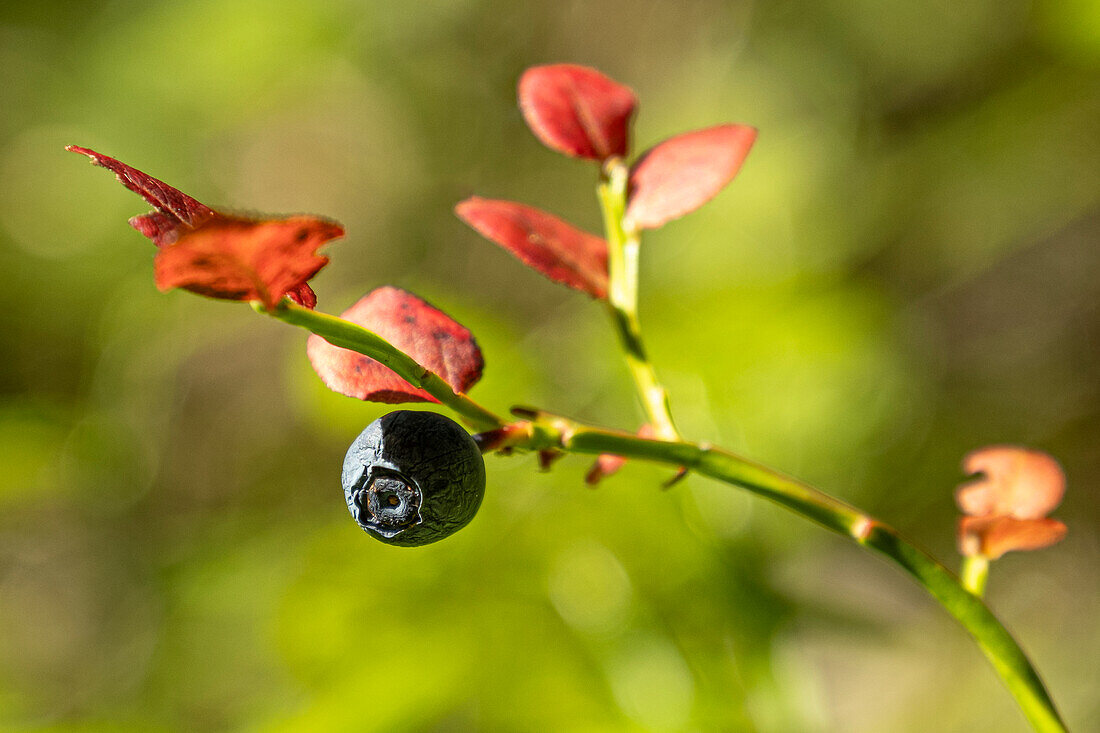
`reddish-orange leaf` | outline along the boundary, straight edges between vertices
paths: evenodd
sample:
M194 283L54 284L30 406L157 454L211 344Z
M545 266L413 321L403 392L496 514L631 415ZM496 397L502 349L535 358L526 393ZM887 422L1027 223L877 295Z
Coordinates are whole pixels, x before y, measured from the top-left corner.
M314 252L325 242L344 235L341 225L316 217L303 216L279 219L257 220L224 215L161 181L115 159L84 147L68 146L67 150L88 156L94 164L112 170L123 185L145 198L157 210L130 219L129 223L161 249L156 259L156 283L162 289L181 287L211 297L239 300L259 299L270 308L285 295L306 308L316 307L316 295L306 281L329 261Z
M970 453L964 458L963 469L968 474L982 474L979 478L960 486L956 493L957 503L964 513L973 516L1008 515L1021 519L1039 518L1047 515L1059 505L1065 493L1065 476L1058 462L1046 453L1013 446L991 446Z
M181 232L198 227L218 215L213 209L161 181L115 159L92 150L77 146L67 146L67 150L88 156L94 164L111 170L125 187L139 194L158 211L132 218L129 223L159 246L173 242Z
M1003 515L999 516L965 516L960 518L958 526L958 540L960 553L966 556L982 556L992 560L999 558L1007 552L1040 549L1057 543L1067 535L1067 527L1061 522L1048 518L1023 519Z
M608 285L607 242L601 238L580 230L544 211L514 202L471 197L455 206L456 214L485 237L509 251L524 263L551 279L599 299L606 298Z
M629 183L630 191L625 217L626 225L642 229L657 228L698 208L718 194L737 174L756 137L756 129L743 125L728 124L684 134L668 139L646 152L632 167Z
M469 330L418 297L398 288L386 286L370 292L340 316L345 319L371 330L411 357L421 366L439 376L457 392L464 393L480 379L484 363L481 352ZM307 345L307 353L314 369L329 388L342 394L362 400L394 404L404 402L438 402L430 394L413 386L377 361L356 352L331 345L319 336L310 335Z
M591 68L568 64L530 67L522 76L518 85L519 106L531 130L547 147L570 156L601 160L614 156L626 156L628 144L629 121L636 105L636 98L631 90Z
M218 216L197 229L183 233L175 242L160 248L155 261L155 281L161 291L179 287L205 296L234 300L259 300L271 309L288 293L302 295L301 286L328 262L327 258L316 254L316 250L330 240L342 236L344 232L338 224L312 216L299 216L281 220L256 221Z

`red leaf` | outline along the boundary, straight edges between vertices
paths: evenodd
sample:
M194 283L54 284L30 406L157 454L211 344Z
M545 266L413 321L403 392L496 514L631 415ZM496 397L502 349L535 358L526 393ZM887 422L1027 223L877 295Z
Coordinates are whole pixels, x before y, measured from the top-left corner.
M308 283L303 282L300 286L287 292L287 296L296 303L310 309L315 309L317 302L317 298L315 293Z
M94 164L111 170L125 187L141 196L158 211L131 219L131 225L159 246L172 242L182 230L195 228L218 215L214 210L171 186L113 158L79 146L68 146L66 150L88 156Z
M70 145L67 150L88 156L95 164L113 171L120 182L156 207L156 211L130 218L130 224L160 248L156 261L155 283L163 290L180 287L211 297L236 300L262 300L267 307L273 307L285 296L308 308L316 307L316 295L306 281L329 261L315 252L327 241L344 235L341 225L317 217L305 216L259 220L228 216L216 211L174 188L124 163L86 148Z
M684 134L668 139L649 150L633 166L630 176L630 191L625 220L628 226L644 229L656 228L698 208L718 194L736 176L756 137L756 130L748 126L729 124Z
M605 240L575 228L569 224L539 209L512 202L471 197L455 206L456 214L485 237L506 249L527 265L539 271L550 279L586 293L597 299L606 299L608 285L607 244Z
M128 222L132 227L151 240L158 247L164 246L177 240L180 233L189 229L188 227L172 216L158 211L154 211L146 214L132 217Z
M519 107L531 130L547 147L571 156L601 160L614 156L626 156L628 142L628 124L636 105L636 98L631 90L593 69L579 65L559 64L533 67L523 73L518 86Z
M983 556L989 559L996 559L1008 552L1041 549L1061 541L1068 534L1066 525L1056 520L1045 518L1021 519L1005 515L995 516L963 516L958 522L958 540L960 553L966 556Z
M301 294L302 285L328 262L327 258L316 254L316 250L331 239L342 236L344 232L338 224L311 216L301 216L280 220L256 221L223 217L218 215L197 229L185 232L178 240L159 249L155 263L155 281L161 290L179 287L210 297L234 300L260 300L270 309L289 293Z
M972 516L1010 515L1020 519L1033 519L1046 516L1060 504L1065 492L1065 476L1058 462L1046 453L1013 446L989 446L969 453L963 460L963 469L968 474L983 474L979 478L961 485L956 492L957 503L964 513Z
M484 363L480 350L469 331L444 313L412 294L398 288L386 286L376 289L361 299L340 317L371 330L411 357L420 365L439 376L457 392L464 393L480 379ZM310 335L307 345L307 354L315 370L329 389L362 400L395 404L403 402L439 402L427 392L414 387L382 364L356 352L331 345L319 336Z

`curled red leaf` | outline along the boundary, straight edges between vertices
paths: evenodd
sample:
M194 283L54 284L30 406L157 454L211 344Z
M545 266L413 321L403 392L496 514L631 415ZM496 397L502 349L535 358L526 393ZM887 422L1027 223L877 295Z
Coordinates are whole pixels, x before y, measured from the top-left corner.
M601 238L580 230L544 211L514 202L471 197L455 206L455 212L460 218L484 236L510 252L524 263L552 280L600 299L606 298L608 285L607 242Z
M1058 462L1047 453L1013 446L990 446L970 453L963 460L963 470L968 474L982 474L979 478L961 485L956 492L957 502L963 513L974 516L1009 515L1020 519L1043 518L1059 505L1065 493L1065 476Z
M728 124L683 134L666 140L647 151L632 167L629 181L630 191L624 221L630 227L645 229L657 228L698 208L714 197L736 176L756 137L756 129L745 125Z
M316 254L316 250L330 240L344 235L343 229L337 224L317 217L303 216L280 220L256 221L218 216L197 229L185 233L176 241L159 249L155 262L155 281L161 291L179 287L205 296L234 300L258 300L271 309L287 294L293 292L301 295L301 286L329 261L326 257Z
M1033 550L1047 547L1061 541L1067 534L1067 526L1059 521L1047 518L1022 519L1005 515L993 516L963 516L958 522L958 541L960 553L966 556L981 556L991 560L999 558L1009 551Z
M416 296L398 288L386 286L374 290L341 314L342 318L371 330L411 357L421 366L439 376L457 392L464 393L480 379L485 361L470 331L442 312ZM356 352L331 345L319 336L310 335L307 345L307 354L314 369L329 388L344 395L363 400L393 404L405 402L439 402L428 393L413 386L377 361Z
M214 210L171 186L113 158L89 149L77 146L68 146L66 150L88 156L94 164L111 170L125 187L141 196L158 211L129 220L132 226L159 246L172 242L182 229L194 229L218 215Z
M84 147L68 146L67 150L88 156L94 164L111 170L123 185L140 195L157 210L131 218L129 224L160 247L155 263L155 281L162 290L179 287L210 297L237 300L260 300L268 307L273 307L285 296L308 308L316 307L316 295L306 281L318 272L329 260L315 253L321 245L345 233L339 224L318 217L304 216L258 220L222 214L161 181L115 159Z
M568 64L556 64L529 68L522 76L518 85L519 106L531 130L547 147L570 156L601 160L614 156L626 156L628 144L629 120L636 106L636 99L632 91L592 68Z
M296 303L312 310L316 307L317 301L316 294L308 283L303 282L296 288L290 290L286 293L287 297Z
M180 232L192 229L172 216L159 211L154 211L146 214L132 217L128 222L132 227L151 240L159 247L172 243L177 240Z

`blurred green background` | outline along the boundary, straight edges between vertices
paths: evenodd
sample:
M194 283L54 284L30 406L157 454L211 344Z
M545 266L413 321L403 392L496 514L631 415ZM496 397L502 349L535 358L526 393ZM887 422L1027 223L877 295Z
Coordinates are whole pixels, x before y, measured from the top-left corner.
M45 0L0 9L0 309L0 731L1006 731L1026 728L1010 697L961 628L894 567L771 505L698 477L661 493L667 470L633 464L593 492L581 482L588 460L569 457L541 475L532 457L488 457L489 493L478 519L453 539L419 550L387 548L365 536L348 517L338 480L345 446L384 409L327 393L306 362L303 334L233 305L153 288L150 244L125 224L145 203L62 146L80 143L126 161L214 206L268 212L315 212L343 221L349 236L327 248L334 262L314 280L322 309L338 313L378 284L400 284L445 309L477 334L489 366L472 396L498 411L520 402L631 430L641 418L604 314L584 297L539 277L459 223L450 207L469 194L523 200L598 230L593 166L549 153L528 133L515 106L515 81L529 64L566 61L594 65L638 92L637 150L678 132L731 120L756 125L762 133L738 180L704 209L645 237L641 313L651 352L684 432L778 466L874 512L955 567L953 491L964 452L992 442L1024 443L1056 454L1068 472L1067 541L1042 553L1010 555L993 568L988 599L1033 656L1073 729L1100 730L1100 500L1100 5L1090 0L726 2L260 2L245 0L92 3Z

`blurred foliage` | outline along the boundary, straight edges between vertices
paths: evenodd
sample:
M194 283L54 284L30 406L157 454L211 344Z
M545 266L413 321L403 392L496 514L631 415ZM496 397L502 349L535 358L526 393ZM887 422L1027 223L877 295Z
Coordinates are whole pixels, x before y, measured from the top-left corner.
M256 317L249 309L153 288L150 245L124 224L144 204L62 147L76 142L118 157L214 205L332 215L350 234L329 248L334 263L314 281L322 309L338 312L379 283L414 290L473 328L489 361L474 397L497 410L521 402L632 430L641 419L604 316L583 297L541 279L464 227L449 210L470 193L537 204L595 230L592 166L547 153L526 130L514 103L514 82L528 64L562 61L592 64L638 91L638 149L674 133L730 120L757 125L762 135L737 181L698 213L645 237L642 322L683 431L771 463L875 512L954 565L952 492L964 452L991 442L1025 443L1060 457L1069 477L1066 542L1046 552L1008 557L994 566L989 600L1033 655L1074 729L1099 730L1100 501L1100 5L1088 0L732 2L293 2L244 0L86 3L45 0L0 8L0 264L9 276L0 294L0 729L41 731L368 731L525 730L1022 731L1023 720L977 650L951 620L894 569L776 508L695 476L668 493L656 488L668 471L634 464L593 492L581 483L586 461L570 457L541 475L530 458L488 458L489 493L478 520L453 539L416 551L373 543L347 516L338 479L345 445L384 409L327 393L305 363L304 335Z

